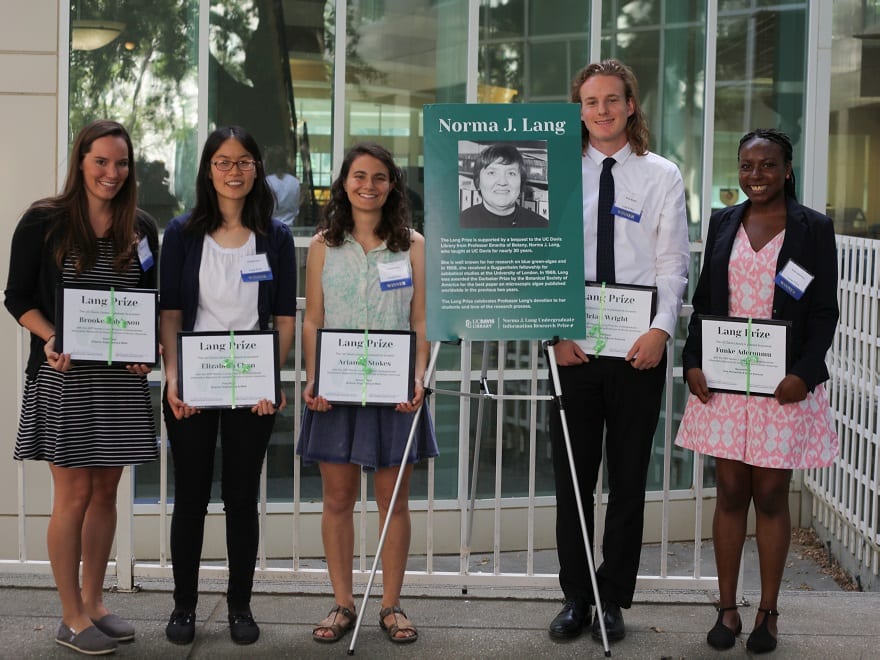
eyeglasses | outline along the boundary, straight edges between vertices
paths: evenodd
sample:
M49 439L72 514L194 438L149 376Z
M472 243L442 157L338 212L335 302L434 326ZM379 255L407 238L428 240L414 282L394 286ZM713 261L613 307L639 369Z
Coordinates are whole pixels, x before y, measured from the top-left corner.
M240 171L245 172L253 170L256 164L256 160L240 160L236 161L226 160L220 160L216 161L212 161L212 165L218 170L223 172L230 171L236 165Z

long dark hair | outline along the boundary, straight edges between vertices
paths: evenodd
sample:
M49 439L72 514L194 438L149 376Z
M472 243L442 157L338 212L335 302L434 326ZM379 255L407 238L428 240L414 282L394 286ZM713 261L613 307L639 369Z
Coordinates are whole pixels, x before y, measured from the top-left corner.
M77 274L89 270L94 266L97 256L97 238L89 220L88 199L81 163L96 140L107 136L123 138L127 146L129 172L118 193L110 200L111 210L111 222L109 233L115 255L113 267L118 272L125 270L135 257L137 198L135 163L132 142L126 129L117 122L109 120L97 120L83 127L75 138L68 161L68 168L63 189L59 195L39 200L31 205L30 209L47 211L60 219L66 216L66 221L57 221L47 235L47 240L55 240L54 255L58 267L62 268L66 256L75 253L75 266Z
M196 203L185 226L186 231L201 235L210 234L220 227L223 221L218 202L217 193L211 179L212 158L224 142L229 139L235 139L251 154L255 161L255 180L252 188L245 199L241 222L243 226L259 234L266 234L270 228L274 204L273 194L267 182L261 154L256 140L240 126L227 126L218 128L209 135L202 150L196 182Z
M319 232L323 231L324 240L330 247L337 247L343 243L345 233L353 231L354 223L351 204L344 186L354 160L363 155L368 155L377 159L388 169L390 189L383 207L381 220L375 231L376 235L386 242L387 248L393 252L408 250L411 242L411 229L409 202L406 195L402 171L396 165L390 152L380 145L373 143L359 143L350 148L344 159L338 176L331 186L330 199L324 209L322 218L318 228Z
M632 100L634 111L628 118L626 125L626 136L632 150L636 155L641 156L648 152L649 140L649 130L647 121L642 111L639 100L637 80L632 70L627 66L615 59L610 59L590 64L581 70L572 81L570 98L573 103L581 104L580 89L587 80L596 75L600 75L617 77L623 82L626 100ZM585 124L581 120L582 138L582 151L585 152L589 143L589 133Z
M740 140L737 152L738 159L742 149L745 144L754 139L763 139L772 142L780 147L785 164L791 165L793 160L793 147L789 136L783 132L776 129L762 129L758 128L745 134ZM786 178L784 184L784 192L785 196L797 201L796 190L796 184L793 168L791 168L791 173Z

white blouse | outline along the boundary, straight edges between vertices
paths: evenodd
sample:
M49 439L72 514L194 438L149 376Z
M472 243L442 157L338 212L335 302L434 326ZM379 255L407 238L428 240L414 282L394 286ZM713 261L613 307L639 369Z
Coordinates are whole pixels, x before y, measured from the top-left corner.
M209 235L205 235L199 274L199 298L194 331L259 330L258 304L258 281L248 282L243 281L241 263L244 258L256 254L256 245L255 236L252 231L248 240L242 247L226 248L221 246Z

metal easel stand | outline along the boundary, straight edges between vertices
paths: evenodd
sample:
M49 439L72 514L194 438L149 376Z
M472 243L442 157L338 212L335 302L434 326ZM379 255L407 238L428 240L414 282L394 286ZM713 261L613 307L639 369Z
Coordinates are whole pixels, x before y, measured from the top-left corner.
M555 353L555 341L544 341L543 345L547 356L562 428L579 518L584 543L596 609L596 615L600 625L602 640L605 653L605 657L612 657L608 641L601 601L598 589L596 574L585 518L579 483L575 467L571 442L562 396L561 387Z
M407 442L403 451L401 463L388 507L389 514L386 519L382 529L372 565L369 578L364 593L349 648L346 654L354 655L354 651L367 602L369 598L390 524L391 518L390 512L394 510L407 464L405 458L409 456L416 432L417 426L431 390L427 386L431 379L433 374L441 343L435 342L427 368L423 377L424 387L424 396L421 405L415 413L413 419Z
M487 375L488 368L488 346L484 341L479 394L425 388L425 397L420 408L416 411L403 456L409 455L421 413L431 392L448 394L469 398L478 398L477 429L472 471L473 475L468 512L468 525L464 551L469 557L477 485L483 406L484 400L511 400L522 399L555 400L559 410L579 516L579 520L585 547L591 581L606 658L611 656L598 589L594 563L587 532L582 500L571 448L571 442L564 409L554 347L554 342L546 341L543 346L547 355L554 388L554 395L505 395L493 394L489 391ZM388 515L382 530L366 587L347 654L353 656L364 612L369 598L390 523ZM441 344L435 341L424 377L425 384L429 383L433 375ZM389 512L395 507L406 464L402 461L389 504Z
M487 400L496 401L511 401L515 400L538 401L553 401L555 397L551 395L515 395L495 394L490 391L488 377L489 341L484 340L481 367L481 373L479 381L480 391L476 393L437 389L433 390L435 394L444 394L466 398L478 398L478 403L476 421L476 432L474 440L474 451L470 476L470 491L465 536L460 550L461 558L461 570L465 573L469 573L469 561L471 549L476 497L477 493L483 422L484 405ZM463 595L468 594L468 588L466 584L461 590Z

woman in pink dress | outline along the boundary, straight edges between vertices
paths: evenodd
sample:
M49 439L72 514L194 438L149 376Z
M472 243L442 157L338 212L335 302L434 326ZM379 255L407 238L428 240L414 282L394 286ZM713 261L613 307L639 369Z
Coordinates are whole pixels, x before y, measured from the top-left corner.
M788 499L791 470L831 465L839 449L823 382L830 378L824 360L832 341L838 319L836 246L831 219L797 203L792 168L792 146L788 137L777 130L759 129L744 135L738 149L739 183L749 200L714 213L710 221L702 270L693 298L694 310L683 355L683 371L691 393L675 444L716 458L717 502L712 526L720 596L717 621L706 637L709 645L719 650L733 647L743 626L736 605L737 582L750 504L754 501L762 594L753 629L747 640L747 648L754 653L773 651L777 644L777 600L791 536L791 524ZM701 366L701 318L706 315L789 321L787 371L771 397L710 391Z

